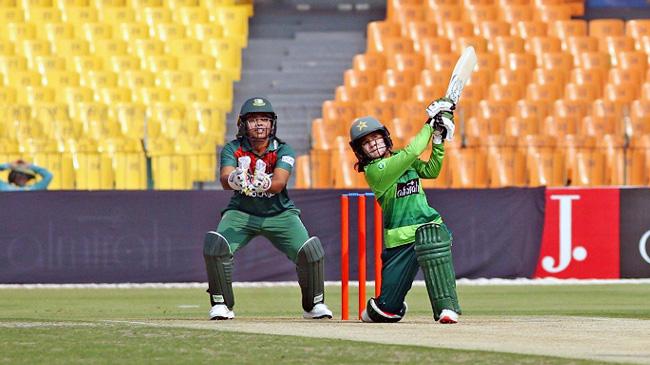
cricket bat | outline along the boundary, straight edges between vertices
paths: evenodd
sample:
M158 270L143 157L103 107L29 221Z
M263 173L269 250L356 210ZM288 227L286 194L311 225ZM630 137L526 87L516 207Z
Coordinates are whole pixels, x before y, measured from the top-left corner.
M450 99L457 105L461 94L465 85L469 79L477 63L477 59L474 47L470 46L465 49L455 65L451 77L445 96Z

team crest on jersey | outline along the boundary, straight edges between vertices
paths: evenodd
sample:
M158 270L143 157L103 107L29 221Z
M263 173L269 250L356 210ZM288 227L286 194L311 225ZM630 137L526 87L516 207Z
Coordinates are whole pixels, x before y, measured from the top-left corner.
M413 179L403 183L397 183L396 196L398 198L402 198L411 195L419 193L419 179Z

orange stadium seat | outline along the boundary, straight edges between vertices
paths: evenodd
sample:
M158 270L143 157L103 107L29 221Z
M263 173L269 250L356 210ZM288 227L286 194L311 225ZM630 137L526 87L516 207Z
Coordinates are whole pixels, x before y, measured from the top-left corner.
M488 100L503 101L507 101L513 103L520 99L524 96L524 88L523 84L509 84L505 85L501 84L493 84L489 86L488 93Z
M344 85L351 87L358 87L362 86L364 87L373 88L377 85L379 81L379 77L375 69L361 71L353 69L347 69L344 74Z
M548 35L548 27L546 23L541 21L532 20L530 21L519 21L514 24L511 29L512 35L520 37L526 39L532 37L540 36L543 37Z
M466 47L471 46L474 48L477 53L487 52L488 47L487 45L487 41L485 38L478 36L472 36L470 37L461 37L457 39L452 44L452 51L457 53L461 53Z
M523 38L514 36L498 36L489 42L489 50L503 57L510 53L521 53L525 51L525 43Z
M493 4L487 4L485 5L478 5L468 6L463 9L465 10L462 16L464 19L469 21L475 24L486 21L496 21L498 17L499 10L497 6Z
M432 5L429 1L429 6L425 11L425 19L434 19L437 24L440 24L446 21L461 21L463 9L456 3L450 3L446 4L442 3ZM439 29L438 33L441 33Z
M650 20L644 19L634 19L626 22L625 27L625 35L629 37L636 38L640 38L644 36L650 36Z
M385 43L386 39L400 36L401 32L399 23L386 21L374 21L367 24L367 48L369 52L378 52L383 53L385 50Z
M527 85L530 80L529 73L527 70L519 69L519 70L504 68L499 68L496 72L495 76L494 83L498 84L507 85L513 84L514 85L519 85L523 87Z
M430 37L422 39L420 43L420 49L419 53L424 54L427 61L431 55L436 54L445 54L451 52L451 42L448 38L436 36L437 37Z
M424 64L424 59L421 54L413 53L398 53L387 57L387 61L386 68L400 71L411 70L419 72L423 68Z
M382 70L386 67L386 60L384 55L379 53L365 53L353 56L353 69L360 71L364 71L369 69Z
M335 100L338 101L352 102L355 103L365 101L370 99L370 91L373 90L369 86L365 85L349 86L346 85L336 86L335 96Z
M498 9L501 11L501 19L509 23L514 24L519 21L529 21L533 20L534 7L527 4L519 5L521 4L513 5L502 6Z
M531 37L526 40L525 45L525 51L534 54L539 60L544 53L558 52L562 51L562 43L559 38L553 37Z
M541 124L541 120L549 115L551 107L548 103L544 101L526 100L519 100L513 107L512 114L516 117L524 119L534 118L538 121L538 125Z
M650 101L646 100L636 100L632 102L630 110L630 123L626 127L626 134L629 136L637 136L646 134L650 134Z
M599 84L589 83L580 83L566 83L564 92L566 100L589 101L594 100L602 95L602 88Z
M569 36L564 43L564 50L570 53L575 56L577 56L585 52L598 52L599 46L598 38L591 36Z
M409 98L410 88L405 84L397 85L379 85L374 89L373 94L373 100L390 102L391 101L400 102Z
M566 4L556 5L541 6L537 7L537 12L534 14L537 19L545 22L549 22L559 20L570 20L572 11L570 6Z
M538 119L534 117L530 117L526 118L518 117L513 116L508 118L505 123L504 133L506 136L519 137L527 135L534 135L540 132Z
M619 19L596 19L589 21L588 30L590 36L598 38L602 38L606 36L621 36L625 34L625 24L623 20Z
M511 32L510 31L511 26L508 22L495 20L493 21L483 21L477 24L475 28L475 33L487 39L490 39L499 36L510 36Z
M437 27L429 22L425 21L409 21L406 26L406 30L403 31L403 35L413 40L414 44L414 48L416 52L423 52L423 41L428 38L436 37L438 34Z
M573 36L587 36L587 21L578 19L574 19L572 20L558 20L549 22L549 35L557 37L561 39L566 39Z
M411 99L415 101L424 102L430 103L431 101L436 99L443 95L446 90L446 86L443 84L439 84L434 86L418 85L414 86L411 93Z

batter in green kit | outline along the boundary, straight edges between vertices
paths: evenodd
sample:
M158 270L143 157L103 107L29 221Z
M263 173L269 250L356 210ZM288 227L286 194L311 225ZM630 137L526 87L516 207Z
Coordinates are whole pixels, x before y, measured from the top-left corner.
M420 183L421 178L436 178L440 172L444 155L443 139L452 139L454 130L453 115L454 104L447 99L439 99L426 108L430 117L409 145L402 150L393 152L389 131L376 119L369 116L356 119L350 129L350 144L358 160L357 170L365 173L365 178L380 204L383 212L385 248L382 253L382 283L380 296L369 300L362 316L363 322L397 322L403 318L407 309L404 299L420 267L423 271L435 321L442 323L457 323L460 312L455 285L455 275L451 253L451 234L438 212L429 205ZM433 141L430 160L426 163L418 158L429 145L429 141Z
M239 117L237 138L225 145L221 153L221 182L224 188L234 190L234 194L224 211L217 229L206 234L203 251L208 279L211 308L209 316L212 320L233 319L235 300L232 285L233 255L258 235L264 236L295 264L302 296L303 317L309 319L332 318L332 313L324 303L324 251L318 237L310 237L300 218L300 213L287 193L286 186L295 161L295 155L291 147L276 137L276 115L269 101L263 98L251 98L243 104Z

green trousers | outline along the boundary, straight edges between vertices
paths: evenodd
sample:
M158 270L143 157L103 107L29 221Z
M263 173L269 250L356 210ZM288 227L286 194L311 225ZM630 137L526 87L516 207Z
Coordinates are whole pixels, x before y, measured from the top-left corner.
M217 228L217 232L226 238L233 254L237 251L245 246L254 237L260 235L267 238L275 247L286 255L291 261L296 262L297 254L302 245L309 239L308 233L299 217L300 211L297 209L291 209L274 216L268 217L262 217L253 215L236 210L229 210L224 213Z
M396 247L384 249L381 256L382 260L382 277L381 294L376 300L379 308L388 313L397 313L402 309L404 300L411 287L419 268L413 243Z

